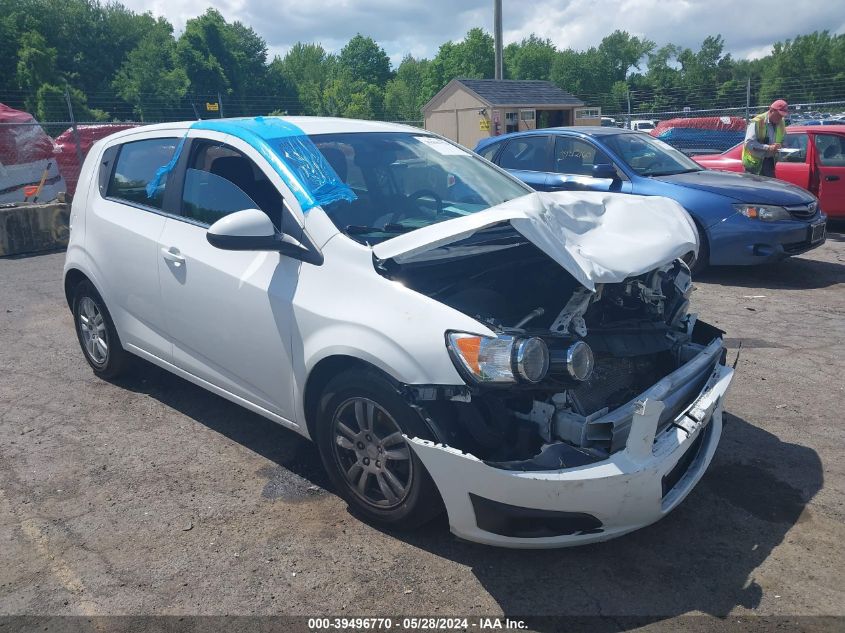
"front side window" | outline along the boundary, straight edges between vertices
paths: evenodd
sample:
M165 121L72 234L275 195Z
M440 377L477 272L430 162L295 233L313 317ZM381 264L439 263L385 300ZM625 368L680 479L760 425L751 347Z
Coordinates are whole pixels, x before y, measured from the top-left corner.
M547 158L548 136L527 136L509 141L505 147L499 160L500 166L506 169L543 172L550 171Z
M555 139L555 172L563 174L592 175L592 169L595 164L612 164L610 158L603 152L590 143L580 139L560 136Z
M635 172L639 175L648 177L673 175L703 170L700 166L681 152L666 143L645 134L623 133L607 135L602 138L607 147L612 151Z
M830 166L841 167L845 166L845 137L833 134L815 134L815 141L819 164L823 166Z
M281 228L283 205L281 194L255 163L240 152L225 144L208 141L199 141L194 144L185 178L182 199L182 216L205 225L210 225L229 214L246 209L260 209L268 215L277 228Z
M109 180L106 193L107 197L135 203L161 210L168 178L163 178L150 196L147 187L154 177L157 170L171 160L179 142L175 137L165 139L152 139L129 142L120 146L116 164Z
M325 205L323 209L341 231L359 241L373 244L402 233L442 221L484 210L512 199L531 193L531 189L495 168L463 148L433 136L400 132L371 132L312 135L311 139L341 180L350 187L357 197L354 201L341 200Z
M783 148L791 150L798 150L786 153L780 160L784 162L800 163L804 163L806 159L808 140L808 135L791 133L784 136Z

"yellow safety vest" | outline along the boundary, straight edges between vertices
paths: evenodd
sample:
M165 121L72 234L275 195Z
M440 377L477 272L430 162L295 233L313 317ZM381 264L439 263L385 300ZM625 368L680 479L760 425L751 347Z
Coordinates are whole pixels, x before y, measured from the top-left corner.
M742 156L742 164L747 170L756 174L760 174L762 169L763 159L755 156L749 151L743 141ZM767 135L767 113L763 113L751 119L755 124L755 137L758 142L765 142ZM782 118L781 120L775 127L775 138L774 143L782 144L785 136L785 124ZM776 164L778 158L777 153L773 157Z

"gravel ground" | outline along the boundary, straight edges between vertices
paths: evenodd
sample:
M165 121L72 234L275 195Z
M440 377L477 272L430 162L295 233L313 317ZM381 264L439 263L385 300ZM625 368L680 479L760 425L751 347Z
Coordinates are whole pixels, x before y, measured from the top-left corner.
M609 543L555 551L497 550L456 540L442 521L411 534L388 534L359 521L327 487L315 448L301 437L142 361L130 377L111 383L96 379L82 359L61 287L62 253L0 261L0 614L94 614L503 615L584 615L637 616L659 628L673 631L682 615L845 616L845 434L841 423L845 404L845 234L831 233L825 246L772 267L714 269L697 279L694 309L727 332L730 361L743 341L736 377L727 402L728 417L722 442L708 474L680 507L659 523Z

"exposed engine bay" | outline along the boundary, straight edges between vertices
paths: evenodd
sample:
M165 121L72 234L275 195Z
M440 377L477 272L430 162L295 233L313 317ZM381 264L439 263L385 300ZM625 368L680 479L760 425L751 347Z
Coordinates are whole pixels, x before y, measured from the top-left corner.
M473 317L498 335L491 343L463 333L446 336L456 367L466 375L468 389L408 387L407 396L443 442L502 468L530 470L570 467L601 460L624 447L630 422L628 413L638 395L664 380L666 409L659 422L665 428L696 398L724 353L721 346L711 344L722 332L688 314L692 283L688 267L679 259L619 283L596 284L594 292L582 286L570 273L505 222L458 241L406 259L400 264L393 260L375 260L378 273Z

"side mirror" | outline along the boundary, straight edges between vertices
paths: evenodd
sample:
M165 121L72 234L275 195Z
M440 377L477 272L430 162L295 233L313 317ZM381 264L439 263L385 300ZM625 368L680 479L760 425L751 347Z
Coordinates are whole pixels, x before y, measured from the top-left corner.
M278 250L277 246L281 241L282 235L277 232L272 222L265 212L255 209L248 209L229 214L216 222L207 230L207 239L211 245L224 250L253 250L257 251L272 250Z
M208 242L213 246L222 250L243 251L277 251L284 255L309 263L320 265L324 262L322 254L302 230L302 243L278 231L266 213L257 209L247 209L227 215L210 226L206 234Z
M592 177L598 179L611 179L615 180L619 178L616 169L612 164L606 163L594 164L592 168Z

